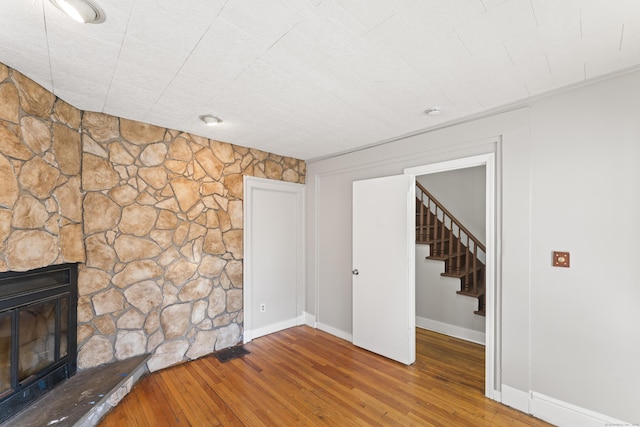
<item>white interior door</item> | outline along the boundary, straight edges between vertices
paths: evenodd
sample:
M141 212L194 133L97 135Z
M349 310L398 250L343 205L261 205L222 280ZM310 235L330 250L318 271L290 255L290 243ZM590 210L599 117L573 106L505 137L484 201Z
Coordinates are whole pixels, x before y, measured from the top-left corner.
M352 282L353 302L353 344L405 364L412 364L415 360L415 279L413 270L414 244L414 223L413 212L415 193L413 178L407 174L353 182L353 278Z

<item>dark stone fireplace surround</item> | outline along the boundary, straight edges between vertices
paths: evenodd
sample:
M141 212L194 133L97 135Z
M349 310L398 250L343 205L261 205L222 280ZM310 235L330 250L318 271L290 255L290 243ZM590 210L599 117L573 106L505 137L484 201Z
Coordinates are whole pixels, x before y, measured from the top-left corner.
M23 272L0 272L0 424L53 388L57 384L75 374L77 367L77 264L60 264Z

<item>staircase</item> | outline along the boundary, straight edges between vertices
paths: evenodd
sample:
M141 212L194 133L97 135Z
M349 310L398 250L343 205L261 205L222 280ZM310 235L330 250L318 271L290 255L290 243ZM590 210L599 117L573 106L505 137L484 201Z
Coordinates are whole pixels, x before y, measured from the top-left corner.
M460 279L460 288L456 293L478 299L478 309L473 312L481 316L485 316L485 265L480 259L486 259L486 250L483 244L471 233L419 183L416 182L416 243L430 245L430 255L426 258L445 262L445 270L441 275Z

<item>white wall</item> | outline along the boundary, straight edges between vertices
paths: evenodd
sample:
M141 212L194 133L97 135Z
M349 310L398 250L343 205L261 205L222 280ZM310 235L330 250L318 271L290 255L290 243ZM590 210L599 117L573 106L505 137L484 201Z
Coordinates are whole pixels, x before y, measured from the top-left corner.
M640 294L640 283L636 266L640 258L638 239L640 235L640 76L636 73L541 101L532 110L531 196L532 216L531 302L532 310L532 388L541 393L635 423L640 423ZM565 250L571 252L571 267L567 269L550 267L552 250Z
M496 347L497 382L503 384L503 398L516 395L533 408L530 396L547 396L557 403L571 405L630 422L640 422L637 386L640 381L640 288L634 266L640 256L636 242L640 232L640 119L640 73L636 72L533 102L530 107L415 136L381 146L308 164L308 291L307 310L315 313L318 323L348 335L351 331L350 318L350 222L351 184L352 180L402 173L402 169L496 150L498 158L498 248L498 325L502 327ZM551 268L551 250L571 250L572 264L570 269Z
M486 178L485 166L474 167L423 175L415 178L420 183L476 237L484 244L485 240L485 202L486 196L485 192Z
M304 185L246 176L244 181L245 189L244 241L245 255L243 266L244 282L244 342L249 341L254 338L299 324L304 307ZM266 311L260 311L263 303Z
M478 309L478 299L457 294L456 290L460 290L460 279L441 276L444 271L444 262L424 258L429 255L429 245L417 244L415 250L415 269L416 279L415 283L416 297L416 325L420 327L459 338L483 344L485 343L485 317L474 314L474 311Z

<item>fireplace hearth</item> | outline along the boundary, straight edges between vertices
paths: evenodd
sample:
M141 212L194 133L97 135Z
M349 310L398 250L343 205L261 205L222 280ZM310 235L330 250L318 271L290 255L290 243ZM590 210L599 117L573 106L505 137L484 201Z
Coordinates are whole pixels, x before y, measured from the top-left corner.
M33 401L46 393L60 382L76 373L77 339L77 264L61 264L24 272L0 272L0 423L10 418Z

